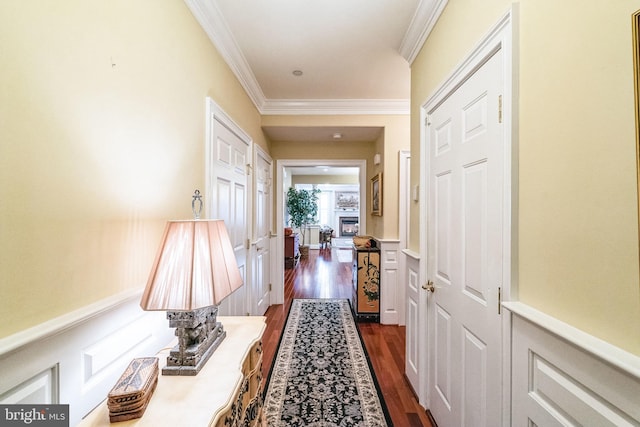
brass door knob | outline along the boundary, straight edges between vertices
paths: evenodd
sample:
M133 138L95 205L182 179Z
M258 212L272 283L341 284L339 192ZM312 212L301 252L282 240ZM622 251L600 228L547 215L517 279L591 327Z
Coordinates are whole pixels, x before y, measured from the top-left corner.
M422 285L422 288L427 291L433 293L435 292L435 288L434 284L430 279L426 284Z

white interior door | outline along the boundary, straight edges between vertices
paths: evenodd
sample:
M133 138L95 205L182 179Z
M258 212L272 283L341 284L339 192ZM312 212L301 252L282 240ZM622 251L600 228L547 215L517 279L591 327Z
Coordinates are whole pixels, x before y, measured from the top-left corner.
M220 315L245 315L249 313L251 293L248 285L248 241L250 235L251 211L248 197L251 193L247 170L250 159L251 139L210 99L207 99L207 196L205 200L209 217L224 220L233 246L239 268L245 284L220 304Z
M457 426L492 427L501 425L501 375L502 359L499 296L505 262L503 251L505 172L506 147L501 112L504 75L503 53L501 49L488 57L428 113L426 127L428 156L427 249L427 278L435 285L428 299L429 335L429 393L430 409L439 427Z
M263 315L266 311L270 304L271 280L271 250L272 202L272 159L261 149L256 145L254 152L254 167L255 171L254 178L254 234L252 242L252 291L252 315Z

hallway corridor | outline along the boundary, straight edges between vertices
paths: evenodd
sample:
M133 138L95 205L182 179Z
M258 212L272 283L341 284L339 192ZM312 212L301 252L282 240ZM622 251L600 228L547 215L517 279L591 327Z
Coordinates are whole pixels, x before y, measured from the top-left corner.
M300 261L296 267L285 270L285 304L271 306L265 314L267 326L263 338L263 373L266 380L273 360L292 299L297 298L333 298L350 299L352 282L351 249L333 247L319 250L310 250L308 259ZM359 328L392 420L395 427L432 427L427 415L418 403L404 375L405 328L391 325L381 325L377 323L358 323Z

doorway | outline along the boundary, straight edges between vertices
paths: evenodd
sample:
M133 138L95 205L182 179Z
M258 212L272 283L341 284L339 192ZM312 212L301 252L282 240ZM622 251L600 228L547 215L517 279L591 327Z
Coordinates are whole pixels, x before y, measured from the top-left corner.
M305 159L276 160L276 184L275 188L276 196L276 229L277 231L275 257L276 260L284 260L284 230L286 218L285 195L291 183L286 174L286 170L292 168L314 168L320 165L324 167L333 168L357 168L358 184L360 189L359 194L359 204L362 213L365 211L361 208L366 205L366 195L363 189L366 189L366 160L337 160L315 159L313 160ZM272 290L272 304L282 304L284 301L284 262L275 261L273 263L275 276L280 280L274 280L274 286ZM366 215L359 215L359 226L361 230L366 229Z
M206 99L207 116L206 140L205 205L208 218L223 219L227 228L241 275L245 284L251 273L251 260L246 244L252 232L252 205L249 201L249 197L252 193L252 182L249 178L246 166L251 158L252 140L210 97ZM251 291L243 285L220 304L220 315L244 315L250 313L252 296Z
M426 307L428 342L426 354L428 370L428 407L439 425L509 426L507 402L509 378L503 360L506 337L502 337L501 300L509 297L511 273L511 149L512 94L511 17L509 13L494 28L489 35L423 106L421 186L425 189L421 210L421 247L422 307Z

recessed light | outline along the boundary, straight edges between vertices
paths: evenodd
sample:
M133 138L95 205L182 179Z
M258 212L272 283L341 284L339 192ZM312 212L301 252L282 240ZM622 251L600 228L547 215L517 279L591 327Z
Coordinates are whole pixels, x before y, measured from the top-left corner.
M333 134L333 138L336 139L341 139L343 135L339 132L337 132Z
M298 70L295 70L291 73L295 76L298 77L303 75L303 72L304 71L296 69Z

